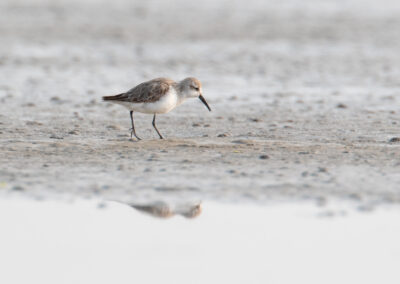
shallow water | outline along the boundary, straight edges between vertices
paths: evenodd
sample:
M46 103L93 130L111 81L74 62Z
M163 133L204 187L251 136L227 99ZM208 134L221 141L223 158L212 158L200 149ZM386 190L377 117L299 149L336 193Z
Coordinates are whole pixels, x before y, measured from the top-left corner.
M209 203L202 204L202 212L197 218L189 219L178 216L165 219L154 217L117 202L80 201L72 203L10 199L1 199L0 204L0 251L1 283L203 283L399 283L398 265L400 261L400 226L398 221L400 214L399 208L381 208L372 212L362 213L335 206L332 210L305 203L301 204L258 206Z

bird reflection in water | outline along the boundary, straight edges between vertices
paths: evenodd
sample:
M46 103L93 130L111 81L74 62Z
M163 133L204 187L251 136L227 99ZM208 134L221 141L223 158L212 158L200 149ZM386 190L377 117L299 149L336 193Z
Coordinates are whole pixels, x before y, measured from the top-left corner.
M138 204L128 203L128 205L135 209L159 218L169 218L178 215L188 218L196 218L201 214L202 210L201 202L189 204L181 204L176 206L172 206L164 202L157 202L149 204Z

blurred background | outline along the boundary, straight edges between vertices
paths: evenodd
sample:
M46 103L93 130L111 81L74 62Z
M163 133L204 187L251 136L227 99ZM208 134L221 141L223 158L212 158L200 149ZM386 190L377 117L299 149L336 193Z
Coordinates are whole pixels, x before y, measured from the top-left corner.
M367 0L327 0L231 1L227 0L185 1L181 0L163 1L154 0L146 1L117 0L112 2L99 0L71 1L22 0L10 1L5 0L0 2L1 70L4 75L28 67L18 76L13 76L3 79L2 85L12 85L16 94L29 92L32 98L44 96L49 92L73 98L91 91L98 96L132 86L146 79L162 76L178 79L191 74L203 79L212 96L235 95L252 90L267 92L276 88L318 87L339 90L344 87L399 87L399 77L398 34L400 7L396 1L390 0L377 1ZM50 75L53 80L45 80Z

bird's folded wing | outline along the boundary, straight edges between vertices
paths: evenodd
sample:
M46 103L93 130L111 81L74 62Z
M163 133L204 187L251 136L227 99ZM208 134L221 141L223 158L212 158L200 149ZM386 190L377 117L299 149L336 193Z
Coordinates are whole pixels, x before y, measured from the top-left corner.
M140 84L133 88L127 92L114 96L104 97L105 100L112 100L130 102L134 103L153 102L157 101L168 92L169 88L176 84L172 80L164 78L158 78Z

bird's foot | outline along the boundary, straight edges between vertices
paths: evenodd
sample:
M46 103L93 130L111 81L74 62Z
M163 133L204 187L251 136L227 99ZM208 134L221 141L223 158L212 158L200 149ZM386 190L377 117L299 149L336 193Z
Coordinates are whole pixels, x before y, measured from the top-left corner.
M138 141L143 139L141 139L141 138L137 136L134 130L130 129L131 131L131 138L133 141L133 135Z

